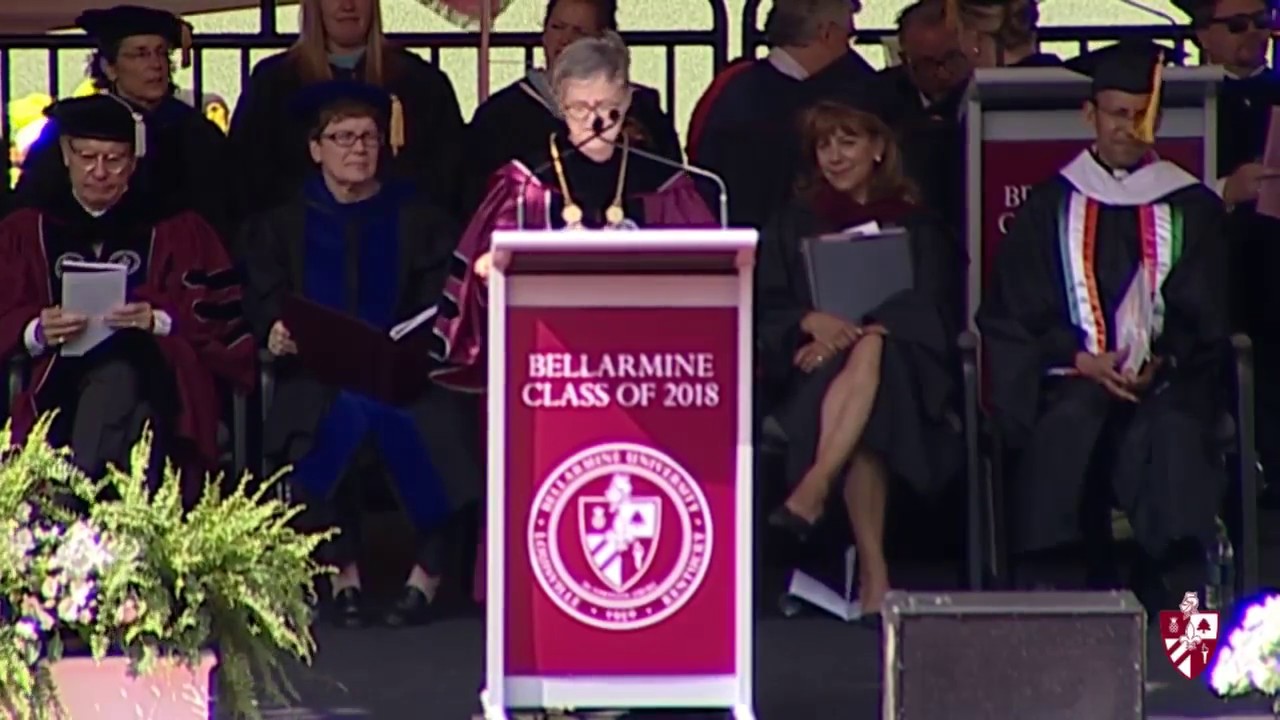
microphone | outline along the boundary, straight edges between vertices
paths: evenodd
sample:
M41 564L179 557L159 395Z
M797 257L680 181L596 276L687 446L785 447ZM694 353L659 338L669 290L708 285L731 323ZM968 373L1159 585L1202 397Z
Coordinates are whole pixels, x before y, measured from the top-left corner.
M599 137L620 122L620 113L616 109L610 112L610 119L607 125L598 115L592 123L592 134L569 148L561 157L568 157L579 152L582 147ZM551 167L554 161L549 159L531 170L529 176L522 181L518 190L517 205L517 230L525 230L525 191L532 180L540 173Z
M723 179L716 173L688 163L681 163L651 152L628 145L627 151L671 168L680 170L713 181L719 192L719 218L722 229L728 229L728 202L727 187ZM618 143L602 138L617 148Z
M728 229L728 201L727 186L723 179L715 173L688 163L677 162L663 156L628 145L628 151L644 158L657 162L661 165L686 172L713 181L719 192L719 218L722 229ZM613 109L608 114L608 119L598 116L594 119L591 127L592 135L572 147L570 152L577 152L581 147L595 139L599 138L617 147L617 143L604 137L604 133L616 126L623 120L619 110ZM524 190L532 176L522 184L517 202L517 220L519 229L524 229ZM549 164L544 163L537 172L544 171Z
M1173 17L1163 12L1136 0L1119 0L1121 3L1163 20L1167 23L1176 28L1182 25Z

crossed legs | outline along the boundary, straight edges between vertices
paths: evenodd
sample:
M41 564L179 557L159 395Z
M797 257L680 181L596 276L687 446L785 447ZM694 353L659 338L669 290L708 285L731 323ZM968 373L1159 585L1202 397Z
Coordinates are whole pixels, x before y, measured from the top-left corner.
M860 339L847 356L846 364L827 389L821 408L819 439L814 462L785 502L786 509L793 515L812 525L820 518L837 478L844 477L843 498L853 529L858 555L860 598L864 613L878 612L889 583L883 544L888 472L880 457L860 447L860 441L874 405L879 385L884 338L872 333Z

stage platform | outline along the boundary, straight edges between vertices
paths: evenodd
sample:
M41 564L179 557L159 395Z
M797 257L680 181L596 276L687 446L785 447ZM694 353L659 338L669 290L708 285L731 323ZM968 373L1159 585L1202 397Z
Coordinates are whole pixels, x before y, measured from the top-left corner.
M319 636L321 650L313 668L299 670L295 677L304 700L299 708L268 712L272 720L340 720L348 718L376 718L380 720L466 720L478 712L477 697L483 662L483 630L480 616L451 618L425 628L400 631L377 628L361 630L322 629ZM850 720L874 720L879 717L881 664L878 632L820 617L764 618L757 624L757 713L760 720L802 720L837 717ZM1153 637L1149 647L1148 716L1151 720L1194 718L1230 718L1234 720L1271 720L1264 701L1220 701L1211 695L1202 681L1188 681L1171 668ZM629 718L697 719L725 717L718 714L644 713Z

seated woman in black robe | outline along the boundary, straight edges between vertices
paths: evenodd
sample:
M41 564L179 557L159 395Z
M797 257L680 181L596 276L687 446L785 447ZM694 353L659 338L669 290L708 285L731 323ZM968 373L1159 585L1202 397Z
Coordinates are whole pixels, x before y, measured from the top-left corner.
M568 132L544 136L542 151L509 161L490 179L489 193L476 211L458 246L456 272L448 279L434 330L444 343L445 366L436 373L439 380L458 387L484 388L485 372L482 348L491 233L499 229L634 229L640 227L718 227L689 173L631 151L630 139L622 131L633 100L628 49L616 33L606 32L602 38L584 38L574 42L557 57L551 80Z
M0 357L23 351L32 359L30 381L13 406L12 417L17 434L24 434L39 414L57 409L53 442L69 444L75 462L90 475L100 475L109 464L127 468L131 450L148 422L157 433L151 469L157 479L161 453L188 472L188 500L192 499L205 472L217 468L218 379L246 392L253 384L254 346L241 312L240 287L216 233L194 212L157 217L159 210L129 188L136 166L136 122L129 106L114 96L104 94L62 101L45 111L60 128L58 148L69 191L43 200L38 207L15 210L0 225ZM125 303L101 318L113 332L99 343L89 317L65 307L64 280L74 272L103 272L103 267L76 268L75 262L125 266Z
M874 115L826 101L805 112L802 125L809 172L800 189L802 200L774 220L763 235L757 266L758 339L766 383L789 389L775 414L788 439L788 472L795 485L785 503L772 513L769 522L807 540L838 481L854 532L859 560L859 594L864 615L874 618L890 585L883 544L887 481L898 476L923 495L936 492L955 472L962 456L962 442L952 417L958 362L953 350L960 326L965 262L960 246L936 221L914 205L915 191L901 173L900 155L888 127ZM882 228L899 225L910 232L915 288L890 297L856 323L815 310L801 254L801 239L873 223Z
M307 508L299 522L313 529L338 526L343 534L323 549L323 561L341 569L332 586L334 619L343 624L359 625L367 618L356 562L362 513L371 477L389 478L394 496L419 535L420 549L401 596L382 618L392 626L428 621L438 582L443 523L479 496L478 398L429 385L392 401L317 380L316 364L333 363L326 356L351 355L356 364L370 355L336 334L328 347L300 345L290 333L290 294L387 332L437 304L457 235L453 222L423 195L401 183L381 184L376 175L385 148L390 96L374 86L343 80L310 86L299 99L299 113L312 118L311 153L319 168L295 201L254 220L246 231L252 317L257 334L277 360L274 399L266 421L264 444L268 458L277 465L293 465L292 481ZM400 339L406 343L430 328L420 326Z
M147 204L164 215L193 209L225 239L235 228L232 190L236 186L226 135L198 109L174 96L172 52L181 48L183 66L190 65L190 25L166 11L134 6L118 6L114 8L86 10L75 22L97 44L88 69L96 89L113 94L127 103L144 121L137 169L132 184L135 190L144 190ZM47 125L41 138L27 152L17 190L18 201L31 206L66 193L66 175L59 146L59 125L55 122Z
M387 129L390 152L380 162L383 177L414 183L429 192L439 206L452 213L461 184L457 178L462 160L464 123L451 79L437 66L409 50L396 45L384 35L380 0L335 3L328 0L301 0L299 34L292 48L258 61L236 104L230 126L229 137L236 163L244 172L238 177L242 210L247 214L268 210L292 200L314 169L308 154L307 128L290 113L289 102L307 86L335 79L359 81L381 87L393 97L393 110Z
M542 42L547 69L530 68L525 77L495 93L477 108L468 129L466 212L473 210L484 197L489 177L505 163L513 159L525 160L546 155L546 139L550 134L565 131L565 118L551 85L551 70L561 52L571 43L581 37L599 37L606 31L617 31L617 0L548 0L542 32ZM678 162L683 159L672 118L662 109L659 93L653 88L632 82L632 104L623 128L636 146Z

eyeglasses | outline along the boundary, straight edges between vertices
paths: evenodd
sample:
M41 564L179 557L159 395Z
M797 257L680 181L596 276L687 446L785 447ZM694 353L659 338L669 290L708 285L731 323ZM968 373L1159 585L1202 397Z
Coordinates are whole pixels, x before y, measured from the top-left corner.
M935 73L945 70L954 75L963 73L969 68L969 58L959 50L952 50L941 58L923 57L906 57L906 63L917 71L931 71Z
M584 121L593 117L609 117L616 113L621 113L623 103L616 101L595 102L594 103L576 102L561 106L566 118L578 121Z
M1253 30L1271 30L1274 25L1274 14L1269 9L1249 14L1238 14L1229 16L1212 18L1208 24L1213 25L1224 25L1231 34L1241 34Z
M133 159L133 155L110 153L112 154L96 153L90 153L72 148L72 156L75 163L88 172L92 172L100 165L105 172L112 175L120 175L128 168Z
M340 131L322 134L321 138L332 142L341 148L353 148L358 142L366 147L376 147L382 144L383 136L382 132L368 132L356 133L352 131Z

